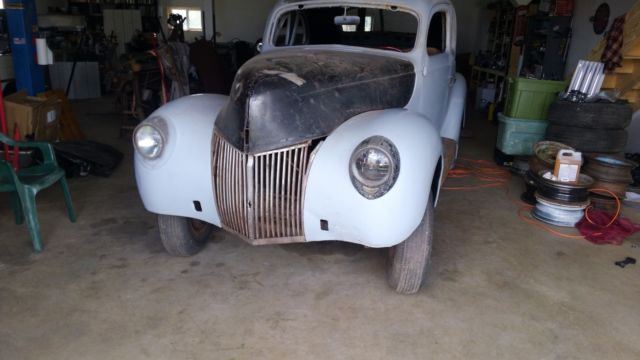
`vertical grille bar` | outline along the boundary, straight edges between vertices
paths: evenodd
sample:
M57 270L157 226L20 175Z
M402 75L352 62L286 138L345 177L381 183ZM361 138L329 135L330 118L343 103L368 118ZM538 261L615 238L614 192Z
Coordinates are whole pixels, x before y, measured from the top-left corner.
M275 215L274 202L274 196L273 196L275 189L274 183L275 181L275 170L274 172L275 165L275 153L268 154L269 160L268 166L269 178L269 188L267 196L268 196L267 216L269 221L268 226L269 231L267 236L272 238L276 237L274 230L274 219Z
M229 151L228 147L226 143L222 143L223 155L222 169L221 173L222 175L220 181L222 183L221 192L223 196L220 198L223 200L222 207L223 216L228 224L230 221L228 214L229 207L228 184L228 176L230 176L231 168L229 160ZM230 168L226 169L227 165ZM224 171L228 169L230 171Z
M303 234L301 214L302 212L303 181L306 174L306 170L308 159L308 146L301 149L302 152L301 159L299 166L297 190L296 213L298 220L296 224L296 233Z
M295 193L294 190L298 181L295 175L299 172L298 165L298 156L300 149L298 148L293 150L294 154L293 158L292 169L293 170L291 178L292 181L290 185L289 192L290 201L289 205L290 213L290 225L289 223L290 234L297 233L295 226L298 220L298 213L296 210L296 206L294 197Z
M274 229L275 237L280 237L282 236L279 231L279 223L282 216L281 211L281 186L280 181L282 168L281 165L281 158L282 152L276 152L276 166L275 170L276 178L275 185L274 198L275 216L273 217L274 223Z
M284 161L285 165L283 168L283 178L282 185L283 183L282 196L283 200L282 203L282 207L283 215L281 221L282 236L285 237L289 236L287 222L290 217L290 208L289 204L290 198L288 192L291 174L290 171L291 166L290 161L290 151L286 151L288 152L284 152Z
M217 205L223 226L253 241L276 239L303 238L302 217L303 186L309 159L309 143L255 155L248 155L236 149L216 134L213 143L213 153L212 170Z
M259 195L260 205L259 211L257 214L259 221L257 222L259 226L258 233L259 233L258 237L263 238L267 236L264 232L265 220L264 214L266 210L265 205L265 176L264 164L265 160L264 157L256 157L260 162L260 166L259 171L260 181L258 189L260 196Z
M243 194L243 203L247 203L247 220L245 228L249 238L256 238L255 230L256 228L255 224L256 222L255 213L256 215L255 192L256 187L255 184L255 156L247 156L247 162L246 171L243 178L246 179L245 187L245 191Z

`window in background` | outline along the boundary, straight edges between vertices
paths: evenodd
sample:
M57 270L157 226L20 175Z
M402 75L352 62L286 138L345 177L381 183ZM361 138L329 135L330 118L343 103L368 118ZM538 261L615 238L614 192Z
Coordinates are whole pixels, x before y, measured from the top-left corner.
M373 28L373 20L372 16L366 16L365 18L364 31L367 32L371 32ZM342 30L345 32L356 32L357 30L357 26L355 25L342 25Z
M365 19L365 23L364 28L365 32L371 32L373 27L373 20L372 16L366 16Z
M427 49L430 55L438 54L446 51L446 47L447 35L446 31L447 17L446 12L438 12L433 15L430 23L427 38Z
M357 26L355 25L342 25L342 30L345 32L356 32L357 28Z
M184 31L202 31L202 10L195 8L169 8L169 14L178 14L186 19L183 25Z

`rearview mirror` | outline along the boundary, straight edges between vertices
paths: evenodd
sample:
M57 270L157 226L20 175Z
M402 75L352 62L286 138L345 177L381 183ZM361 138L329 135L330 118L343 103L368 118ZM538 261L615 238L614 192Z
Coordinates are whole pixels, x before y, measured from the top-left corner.
M346 25L354 25L356 26L360 24L360 17L358 16L349 16L345 15L343 16L336 16L334 19L334 24L337 25L341 26Z

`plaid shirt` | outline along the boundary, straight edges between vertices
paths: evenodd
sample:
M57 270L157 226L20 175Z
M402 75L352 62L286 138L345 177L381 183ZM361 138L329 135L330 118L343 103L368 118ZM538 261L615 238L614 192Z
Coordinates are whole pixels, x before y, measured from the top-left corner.
M605 64L605 70L608 72L612 72L617 67L621 66L623 57L622 56L623 38L625 19L626 15L621 15L614 20L612 25L606 36L606 45L601 57L601 61Z

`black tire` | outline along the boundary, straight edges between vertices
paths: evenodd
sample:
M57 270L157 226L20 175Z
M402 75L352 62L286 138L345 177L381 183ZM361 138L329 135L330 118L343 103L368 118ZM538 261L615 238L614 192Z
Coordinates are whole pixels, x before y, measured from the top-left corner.
M548 118L550 124L595 129L624 129L629 126L633 113L631 106L627 103L575 103L567 101L555 101L550 108Z
M426 210L421 223L405 241L393 247L389 248L389 253L387 269L387 279L390 286L397 292L403 294L413 294L418 292L426 277L428 267L430 263L433 233L434 215L434 210L432 198L430 196Z
M627 141L628 135L626 131L621 129L615 130L591 129L567 126L553 125L548 125L546 132L546 139L563 143L572 147L579 151L585 152L604 153L616 153L624 151Z
M166 251L171 255L185 257L194 255L200 251L207 242L214 228L214 226L205 222L189 218L165 215L158 215L158 222L161 241Z

